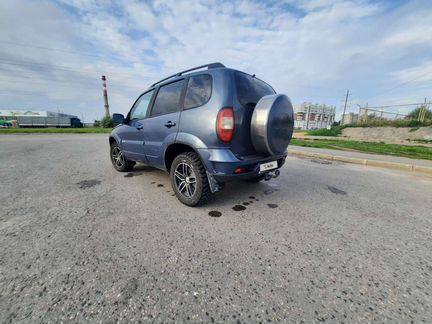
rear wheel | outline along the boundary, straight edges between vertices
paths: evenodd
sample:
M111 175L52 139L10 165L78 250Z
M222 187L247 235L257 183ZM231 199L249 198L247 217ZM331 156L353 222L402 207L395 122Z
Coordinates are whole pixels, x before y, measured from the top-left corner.
M128 161L125 157L121 149L116 142L111 143L110 152L111 161L115 169L120 172L126 172L131 171L136 162L131 161Z
M179 155L175 158L171 166L170 173L171 182L174 193L181 202L189 206L195 206L203 203L210 197L211 193L205 169L198 155L193 152L187 152Z

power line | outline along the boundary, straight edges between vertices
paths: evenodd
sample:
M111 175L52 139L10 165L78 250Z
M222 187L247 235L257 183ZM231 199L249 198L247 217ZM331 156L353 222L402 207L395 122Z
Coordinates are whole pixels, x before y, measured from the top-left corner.
M17 82L17 80L12 80L10 79L23 79L35 81L45 81L58 83L62 83L71 84L76 83L83 84L83 80L89 81L91 82L86 83L86 84L100 86L96 82L95 80L93 84L91 84L92 80L85 79L81 80L68 80L53 78L44 78L37 76L38 77L27 76L23 76L16 75L12 76L8 76L10 77L6 79L0 79L0 81L4 81L6 82L10 80L13 81L11 82Z
M83 80L68 80L50 79L38 77L14 76L9 77L11 78L5 79L0 79L0 82L9 82L22 83L28 81L12 80L15 79L24 79L28 80L33 84L38 84L55 83L56 86L68 86L70 85L74 87L84 87L88 88L88 86L100 87L100 84L96 83L92 83L92 81L87 79L88 83L86 83L87 85L83 84ZM115 81L111 83L114 85L114 89L117 88L127 88L142 91L146 89L143 87L138 87L130 86L122 84L120 85Z
M83 78L80 80L74 79L69 79L69 81L63 79L53 78L44 78L40 77L40 73L37 73L33 71L20 71L19 74L23 73L27 74L34 75L37 77L33 77L18 75L12 75L8 77L11 78L19 78L37 80L44 80L58 83L59 82L70 84L72 80L72 82L76 82L82 84L83 79L85 79L89 81L92 82L92 80L88 80L91 77L85 77L81 75L80 78ZM119 84L118 87L123 87L140 90L145 90L145 87L140 87L136 86L124 85L123 82L120 86ZM122 79L118 79L116 80L114 76L114 80L110 82L115 85L119 80L123 80ZM94 80L96 86L100 84L95 81Z
M113 71L107 70L102 67L100 71L94 70L79 70L72 68L74 67L67 66L48 64L42 63L21 61L11 60L7 60L0 58L0 63L9 65L16 66L32 67L71 72L74 72L79 74L83 74L83 72L89 72L94 73L99 75L102 73L109 75L111 79L116 76L124 79L128 79L136 81L139 78L143 76L143 73L138 72L136 73L140 74L135 77L132 76L131 73L126 72L122 73L117 71ZM301 84L296 83L294 84L286 84L287 87L322 90L326 91L331 90L335 89L324 87L312 86ZM335 98L335 96L315 95L325 98ZM33 73L36 71L19 71L22 73ZM147 76L151 76L149 73Z
M14 93L1 93L0 91L0 96L31 96L46 96L46 94L39 93L41 94L33 93L29 93L15 92L14 90Z
M35 80L27 82L20 80L8 80L0 79L0 82L9 83L18 83L22 84L25 83L33 85L38 85L50 87L56 88L54 87L61 87L78 88L85 89L92 90L90 89L89 89L89 85L81 84L74 84L76 85L70 84L60 84L56 83L54 84L50 84L45 81L41 80Z
M423 74L412 79L397 85L387 90L381 92L369 98L367 101L370 101L370 99L374 98L383 94L386 93L393 91L393 90L410 83L415 81L431 73L429 72L427 72Z
M95 53L90 53L74 51L48 47L38 46L13 42L7 41L3 41L3 39L0 43L6 44L23 47L35 48L44 50L55 51L72 54L77 55L89 56L93 57L106 58L110 58L109 56L94 54ZM111 56L114 57L119 57L121 56ZM125 58L122 57L124 60Z
M91 72L100 75L102 70L109 73L110 75L114 75L121 76L122 74L125 75L129 76L130 79L132 79L136 80L136 78L131 78L130 76L131 74L126 72L124 73L111 71L106 69L102 67L100 71L94 70L87 70L89 69L77 70L72 68L68 66L63 66L48 64L32 62L19 61L7 60L0 58L0 63L9 65L18 66L22 66L26 67L30 66L55 70L65 71L79 73L79 74ZM139 74L142 76L142 73ZM128 77L123 77L126 78Z
M64 71L69 72L73 72L77 73L81 75L85 72L89 72L88 70L78 70L72 69L68 66L50 65L41 63L29 62L7 61L0 59L0 64L5 64L17 66L25 66L23 67L31 66L48 69ZM116 72L113 73L108 71L107 75L111 78L116 77L116 76L121 79L127 79L136 81L138 77L134 78L135 77L123 77L120 73ZM133 89L136 89L144 91L146 87L141 87L127 86L123 85L120 87L125 87ZM298 85L292 85L293 87L302 88L320 88L318 87ZM333 99L337 97L332 96L318 95L310 95L312 96ZM25 73L34 75L38 75L36 71L20 71L20 73ZM114 85L118 81L114 80L110 82ZM94 71L91 71L96 74L100 72ZM39 80L43 78L38 77ZM131 75L129 74L126 73L126 75Z

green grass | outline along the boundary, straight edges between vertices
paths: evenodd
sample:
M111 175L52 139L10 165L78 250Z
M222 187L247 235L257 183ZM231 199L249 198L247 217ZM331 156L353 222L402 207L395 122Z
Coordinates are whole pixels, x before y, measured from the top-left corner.
M404 157L419 159L432 160L432 148L421 146L414 146L368 142L333 140L302 140L292 139L290 144L294 145L307 147L331 149L346 150L353 150L361 152L371 153Z
M43 134L48 133L46 134L57 133L109 133L113 130L110 128L87 127L89 128L0 128L0 134L30 134L39 133Z
M427 120L423 122L420 122L416 120L410 119L402 119L390 120L379 118L371 118L358 124L343 125L349 127L405 127L425 127L432 126L432 120Z
M326 128L314 130L307 131L306 135L317 136L337 136L341 134L342 132L343 127L339 126L334 126L330 129L326 129Z

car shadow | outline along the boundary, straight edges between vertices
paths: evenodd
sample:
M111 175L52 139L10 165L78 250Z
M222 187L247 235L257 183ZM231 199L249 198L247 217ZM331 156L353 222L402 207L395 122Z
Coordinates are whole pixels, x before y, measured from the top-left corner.
M280 198L280 185L277 181L271 180L273 181L264 181L257 183L252 183L245 181L233 181L225 184L224 188L222 190L211 195L210 199L204 204L195 208L205 209L226 207L235 210L241 211L243 207L251 208L254 204L258 204L270 202L272 203ZM177 199L172 192L169 175L168 173L157 168L140 163L137 163L132 171L124 175L124 177L130 177L150 175L151 173L151 181L149 184L158 187L164 187L166 194L176 200ZM178 204L182 204L179 200Z

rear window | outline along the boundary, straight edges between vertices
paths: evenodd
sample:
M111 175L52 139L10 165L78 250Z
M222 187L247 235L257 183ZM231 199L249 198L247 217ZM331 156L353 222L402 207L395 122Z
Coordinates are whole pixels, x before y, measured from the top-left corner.
M207 74L202 74L204 75L199 75L190 77L187 88L184 103L184 107L185 109L198 107L203 105L208 102L211 96L212 86L212 80L211 76Z
M273 89L269 85L262 81L245 73L239 72L235 72L235 81L237 90L237 94L239 102L244 106L252 106L254 107L257 103L263 96L270 95L275 93Z

